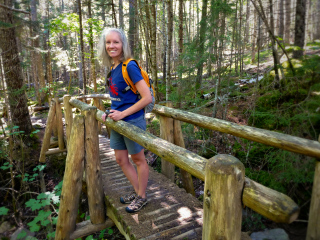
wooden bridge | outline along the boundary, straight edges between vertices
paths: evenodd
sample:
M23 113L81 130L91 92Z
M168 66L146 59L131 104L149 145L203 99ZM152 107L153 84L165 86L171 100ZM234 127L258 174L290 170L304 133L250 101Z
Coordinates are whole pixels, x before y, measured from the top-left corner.
M162 139L122 121L115 122L108 118L104 123L109 127L134 140L162 158L162 175L151 170L147 191L149 203L139 212L132 215L125 212L125 206L119 202L119 196L132 188L115 161L113 152L109 147L107 139L98 135L99 122L103 122L101 117L103 112L92 106L67 95L62 99L55 98L51 103L46 130L40 156L40 162L45 162L45 155L68 150L58 221L56 231L56 239L75 239L109 227L115 224L126 239L226 239L235 240L244 238L241 233L242 207L247 206L262 215L276 222L290 223L298 217L299 208L288 196L263 186L249 179L244 177L244 166L239 160L229 155L218 155L208 160L197 155L185 149L182 139L180 121L184 121L202 127L223 132L290 151L318 158L320 157L320 143L318 142L246 126L242 126L232 123L162 106L156 105L153 112L160 116L162 133ZM307 239L320 239L320 231L318 227L320 223L320 199L320 164L317 160L310 212ZM90 220L79 224L75 222L77 214L83 176L84 171L87 185ZM204 198L203 205L192 195L193 188L190 182L191 175L205 181ZM56 116L58 129L59 149L49 150L49 144L54 116ZM175 165L180 168L186 190L178 188L172 181ZM62 113L60 104L63 100L66 127L66 141L64 141L62 121ZM93 97L95 105L100 109L99 98L108 98L108 95L91 95L84 98ZM80 108L81 114L73 118L72 107Z

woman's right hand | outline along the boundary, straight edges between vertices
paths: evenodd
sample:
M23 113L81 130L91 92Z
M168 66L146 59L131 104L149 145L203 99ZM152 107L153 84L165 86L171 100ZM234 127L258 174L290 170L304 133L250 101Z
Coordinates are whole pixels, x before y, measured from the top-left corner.
M105 113L103 113L102 118L103 121L106 121L107 114Z

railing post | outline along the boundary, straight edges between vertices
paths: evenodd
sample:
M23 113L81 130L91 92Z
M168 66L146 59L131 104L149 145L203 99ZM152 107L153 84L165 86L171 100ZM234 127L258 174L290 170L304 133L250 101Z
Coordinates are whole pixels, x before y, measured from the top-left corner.
M50 140L52 131L54 118L56 114L55 115L56 109L56 105L54 101L50 101L50 105L46 126L45 132L42 144L40 155L39 162L45 162L45 157L46 153L49 148L50 144Z
M70 234L75 230L76 224L76 219L78 211L80 197L82 185L82 180L84 168L84 117L80 115L75 117L71 133L70 140L70 144L68 148L68 152L66 162L65 174L64 174L60 205L55 238L57 240L66 239L70 239Z
M168 117L160 116L160 137L165 140L171 143L175 142L174 141L173 128L173 119ZM161 161L161 173L163 174L169 179L173 182L174 182L175 176L175 165L163 159ZM166 105L168 107L172 107L172 102L166 102L165 106Z
M320 239L320 160L318 159L317 159L315 168L313 185L312 192L310 207L309 214L309 219L306 240L315 240ZM320 135L319 137L319 143L320 141Z
M187 192L195 196L195 192L192 179L192 175L186 171L180 168L180 172L183 184L183 186ZM174 137L174 144L183 148L185 148L185 145L181 128L181 125L179 120L175 120L173 121Z
M209 159L205 169L204 207L203 224L203 229L202 240L216 240L220 239L231 240L240 240L241 236L241 230L242 208L241 197L244 184L244 171L245 173L244 165L236 158L230 155L222 154Z
M64 110L65 122L66 130L66 134L67 146L69 145L69 141L72 127L73 120L72 107L69 102L69 101L71 98L71 96L69 95L64 95L63 100Z
M57 97L55 97L56 107L56 119L57 123L58 137L58 141L59 149L62 150L65 148L64 143L64 133L63 128L62 115L61 104L59 102L59 98Z
M93 224L99 224L105 222L105 216L104 195L102 181L101 167L99 155L99 148L98 125L98 121L96 120L96 116L97 108L92 106L85 108L83 112L85 119L85 139L86 165L85 169L86 173L86 180L88 192L88 198L90 219Z

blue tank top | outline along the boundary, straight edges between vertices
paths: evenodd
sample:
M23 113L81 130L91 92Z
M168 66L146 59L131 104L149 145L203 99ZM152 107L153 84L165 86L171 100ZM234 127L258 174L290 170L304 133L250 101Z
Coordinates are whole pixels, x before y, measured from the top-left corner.
M122 62L116 68L111 70L111 75L108 79L109 83L109 89L111 100L111 109L117 110L119 111L123 111L130 107L140 100L139 95L135 94L130 90L126 92L122 91L128 86L123 77L122 72ZM127 66L128 75L134 84L143 79L140 68L138 66L134 61L130 61ZM142 109L137 112L124 118L122 120L126 121L137 118L144 114L144 110Z

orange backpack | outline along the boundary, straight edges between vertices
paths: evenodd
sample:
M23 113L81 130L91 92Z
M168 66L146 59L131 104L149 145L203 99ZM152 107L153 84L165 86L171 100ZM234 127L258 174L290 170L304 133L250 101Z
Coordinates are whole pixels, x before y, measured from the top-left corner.
M125 81L128 85L123 91L126 92L131 89L134 93L140 95L132 81L128 75L127 66L130 61L135 61L139 67L141 71L141 74L148 87L149 87L152 98L152 102L145 107L145 111L146 113L151 112L154 106L155 102L154 93L154 89L152 83L152 81L149 77L146 71L142 69L138 62L134 59L131 58L123 62L122 67L122 74Z

